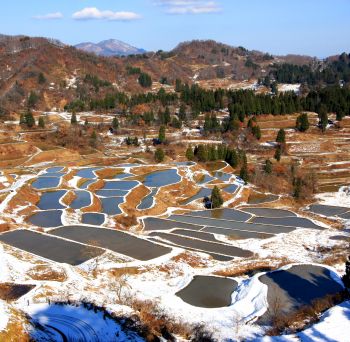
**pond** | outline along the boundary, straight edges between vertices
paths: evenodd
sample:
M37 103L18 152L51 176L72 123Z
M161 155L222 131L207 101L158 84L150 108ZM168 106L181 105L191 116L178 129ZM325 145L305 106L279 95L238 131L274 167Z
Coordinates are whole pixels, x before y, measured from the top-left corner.
M28 220L34 225L39 227L48 228L61 226L62 224L61 215L62 217L62 210L49 210L45 211L40 211L36 212L31 216L30 216Z
M42 210L57 209L63 209L66 207L60 203L59 200L66 194L66 190L56 190L58 191L54 191L46 192L42 193L39 203L36 206Z
M75 190L74 193L76 197L69 206L73 209L80 209L91 205L91 196L89 192L84 190Z
M139 183L136 181L105 181L104 187L100 190L116 190L114 189L123 190L130 190L137 186Z
M86 168L78 170L78 173L77 171L76 176L83 178L91 179L93 178L97 178L96 174L93 172L102 168L94 167L92 168Z
M148 187L159 187L166 186L172 184L178 183L181 179L181 178L178 174L176 169L168 169L170 170L165 170L149 173L151 174L146 175L143 184Z
M138 206L137 209L140 210L144 210L148 209L152 207L154 203L154 196L157 194L158 190L157 188L153 189L152 190L141 202Z
M124 202L124 198L122 197L111 197L109 198L101 198L102 209L101 211L106 214L109 215L117 215L122 213L121 209L119 208L119 204L123 203Z
M193 201L199 199L203 199L205 197L210 197L211 195L212 189L206 188L201 188L195 195L191 197L186 200L185 200L183 204L188 204Z
M60 183L60 178L54 177L48 177L40 176L31 184L33 188L37 189L37 190L54 188L58 187L58 186Z
M229 278L216 277L210 276L194 276L193 280L184 288L175 294L179 297L185 302L191 305L199 307L210 308L216 308L228 306L231 304L231 296L237 287L238 283L234 280Z
M87 224L99 226L103 224L105 220L105 215L100 213L84 213L82 216L82 223Z

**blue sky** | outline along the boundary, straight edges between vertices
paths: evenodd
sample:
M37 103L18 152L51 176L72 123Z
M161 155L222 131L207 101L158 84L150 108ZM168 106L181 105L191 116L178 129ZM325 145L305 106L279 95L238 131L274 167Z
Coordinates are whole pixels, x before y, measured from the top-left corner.
M243 46L249 49L255 49L278 54L295 53L323 57L345 51L350 52L350 0L345 0L13 0L2 3L1 9L0 34L22 34L57 38L66 43L73 44L88 41L97 42L104 39L115 38L148 50L170 50L180 42L195 39L214 39L235 46Z

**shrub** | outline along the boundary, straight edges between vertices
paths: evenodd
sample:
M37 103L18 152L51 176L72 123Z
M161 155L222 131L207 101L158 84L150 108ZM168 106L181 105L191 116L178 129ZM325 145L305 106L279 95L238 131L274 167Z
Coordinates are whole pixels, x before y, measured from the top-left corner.
M165 154L162 148L157 148L154 155L155 161L159 163L163 161L165 157Z

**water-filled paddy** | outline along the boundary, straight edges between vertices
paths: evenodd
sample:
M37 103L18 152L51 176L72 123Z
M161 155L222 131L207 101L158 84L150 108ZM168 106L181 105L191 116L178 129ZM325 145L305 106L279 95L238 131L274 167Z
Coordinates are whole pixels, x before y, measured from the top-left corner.
M95 256L102 254L104 250L92 247L88 247L74 242L54 237L50 235L37 233L29 230L17 230L6 233L0 235L0 241L4 242L10 245L23 250L60 263L67 263L73 265L77 265L86 261Z
M185 205L188 204L193 201L199 199L203 199L205 197L210 197L211 195L212 189L206 188L201 188L198 192L198 193L191 197L186 200L185 201L184 203Z
M92 168L89 168L81 169L77 171L76 176L83 178L91 179L93 178L97 178L96 174L93 172L98 170L101 168L95 167Z
M254 223L258 223L265 224L278 225L296 227L302 228L323 229L325 229L317 225L310 220L305 218L297 217L282 217L278 218L264 217L257 217L252 219L253 224Z
M281 209L265 208L246 207L242 207L241 210L253 214L257 216L261 216L267 218L279 218L295 216L294 217L298 216L293 212L288 210Z
M40 227L46 228L57 227L62 225L62 219L61 221L62 214L62 210L49 210L45 211L40 211L36 212L31 216L27 219L34 225Z
M123 203L124 202L124 198L122 197L115 197L103 198L104 197L100 198L102 206L102 212L108 215L117 215L121 213L122 212L120 208L119 209L119 204Z
M294 227L263 224L247 223L248 222L231 221L220 219L221 220L203 217L197 217L181 215L172 215L168 218L171 220L202 226L216 227L237 230L243 230L252 232L273 234L286 233L293 231L295 229Z
M75 198L70 205L71 208L74 209L80 209L91 205L91 196L89 192L88 191L80 190L75 190L74 193L76 197Z
M146 175L144 179L143 184L148 187L160 187L172 184L178 183L181 179L181 178L178 174L176 169L170 169L168 170L157 171Z
M80 189L86 189L90 186L89 185L96 182L96 179L87 179L85 182L80 185Z
M296 265L286 270L280 270L268 273L259 277L260 281L268 286L268 293L267 297L268 303L271 308L275 305L277 299L281 303L280 308L284 313L288 313L302 306L311 304L315 299L322 298L329 294L334 294L343 290L343 287L336 281L332 277L328 269L320 266L310 265Z
M122 179L134 176L133 174L129 173L121 173L116 175L112 178L115 179Z
M209 276L195 276L191 282L184 288L175 294L188 304L199 307L214 308L228 306L231 304L231 296L234 291L237 287L238 283L233 279Z
M96 227L86 226L66 226L57 229L52 232L54 235L66 238L83 243L88 243L93 244L136 259L144 261L156 258L170 252L170 248L155 244L147 240L139 238L130 234L121 231Z
M82 223L92 225L98 226L103 224L105 220L105 215L100 213L84 213L82 216Z
M231 194L235 192L236 192L237 188L238 190L238 185L234 184L231 184L227 186L222 189L224 191L228 193L232 193Z
M52 167L45 170L47 174L48 173L55 173L62 172L64 168L65 167L61 167L60 166L56 167Z
M186 212L184 215L195 216L219 219L238 221L242 221L243 222L249 220L252 216L249 214L242 211L237 210L233 209L221 208L219 209L207 210Z
M122 190L130 190L137 186L139 183L136 181L105 181L104 187L100 190L117 190L115 189Z
M152 236L157 236L163 239L170 241L170 242L185 248L187 247L200 250L204 252L210 252L218 254L222 254L227 256L236 257L234 256L241 257L249 257L253 255L253 253L247 250L242 249L228 244L212 242L200 240L172 234L160 232L154 232Z
M36 190L46 189L55 188L58 186L60 182L60 178L58 177L52 177L40 176L31 184L33 188L38 189Z
M39 203L37 205L38 208L42 210L59 209L63 209L66 207L60 203L59 200L66 194L66 190L56 190L58 191L54 191L46 192L42 193Z
M310 205L309 211L310 211L316 214L320 214L326 216L338 216L347 213L349 210L350 212L350 208L337 206L333 206L317 204L312 204L314 205Z
M137 208L137 209L142 210L148 209L152 207L154 203L154 196L157 194L158 190L157 188L153 189L152 190L147 196L143 198L141 202Z
M94 193L98 196L105 197L122 197L128 194L129 191L127 190L122 190L117 189L113 190L98 190Z
M216 172L215 172L213 176L217 179L223 182L225 182L229 181L232 176L233 175L229 174L219 171L218 171Z
M184 223L153 217L148 217L143 220L144 226L144 230L146 231L161 230L168 230L174 228L181 228L193 230L199 230L203 228L203 226Z
M221 241L217 240L213 234L200 231L195 231L183 229L176 229L171 231L172 234L185 236L212 242L219 242Z

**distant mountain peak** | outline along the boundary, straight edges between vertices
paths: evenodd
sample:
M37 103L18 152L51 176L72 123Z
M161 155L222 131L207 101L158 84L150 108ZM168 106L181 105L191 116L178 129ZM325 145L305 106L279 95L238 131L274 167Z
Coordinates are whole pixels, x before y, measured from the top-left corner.
M100 56L116 56L136 54L141 54L147 51L143 49L137 48L117 39L110 39L95 43L89 42L81 43L75 46L76 48L82 50L86 52L94 53Z

